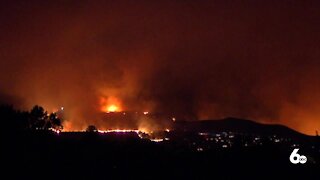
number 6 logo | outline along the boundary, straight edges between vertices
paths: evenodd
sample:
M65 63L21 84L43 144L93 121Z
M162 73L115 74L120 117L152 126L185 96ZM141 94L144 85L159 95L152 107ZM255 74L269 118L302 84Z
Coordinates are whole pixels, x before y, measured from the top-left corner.
M290 158L291 163L295 164L302 163L300 164L305 164L307 161L307 157L303 155L300 155L297 153L299 149L294 149L292 153L291 154L289 160Z

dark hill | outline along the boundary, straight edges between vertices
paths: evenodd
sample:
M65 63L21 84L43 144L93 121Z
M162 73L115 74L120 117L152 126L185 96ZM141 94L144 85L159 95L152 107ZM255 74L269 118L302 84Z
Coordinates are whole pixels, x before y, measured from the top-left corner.
M306 135L300 133L283 125L273 124L263 124L255 122L251 120L242 119L234 118L224 118L226 119L214 120L188 121L179 121L174 123L174 129L178 131L199 132L218 132L229 131L237 133L241 133L258 135L269 136L274 135L278 135L284 137L299 138L306 137Z

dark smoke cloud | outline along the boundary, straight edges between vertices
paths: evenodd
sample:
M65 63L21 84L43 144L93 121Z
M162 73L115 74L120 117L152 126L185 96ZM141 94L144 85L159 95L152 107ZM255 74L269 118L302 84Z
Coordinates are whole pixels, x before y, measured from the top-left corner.
M0 12L0 85L1 101L10 102L21 108L29 108L35 104L39 104L53 110L63 105L68 111L68 125L76 129L95 123L99 106L99 98L117 97L125 110L154 111L186 119L204 119L231 116L250 118L269 123L282 123L305 133L313 134L315 130L320 128L320 55L319 51L320 39L319 11L320 5L318 1L299 2L287 1L249 1L245 2L207 1L167 1L111 2L89 1L1 1Z

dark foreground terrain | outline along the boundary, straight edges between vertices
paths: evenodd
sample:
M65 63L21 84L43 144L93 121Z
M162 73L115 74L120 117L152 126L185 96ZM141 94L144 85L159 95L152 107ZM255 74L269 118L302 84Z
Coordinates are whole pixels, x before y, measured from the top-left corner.
M184 134L172 132L166 136L171 138L160 142L153 142L148 139L141 139L134 133L112 133L106 134L81 132L75 133L29 132L20 133L2 134L1 155L1 161L4 165L2 169L2 176L9 175L10 179L33 179L37 178L46 179L264 179L285 177L287 179L319 179L320 166L319 145L317 137L307 143L299 145L299 153L307 156L309 161L305 164L290 164L289 157L293 149L292 142L282 141L275 143L266 139L262 140L260 145L251 145L249 140L243 146L243 139L248 139L248 137L237 136L241 141L233 140L233 144L229 143L230 147L220 147L220 143L214 140L217 135L203 134L199 135L193 134Z

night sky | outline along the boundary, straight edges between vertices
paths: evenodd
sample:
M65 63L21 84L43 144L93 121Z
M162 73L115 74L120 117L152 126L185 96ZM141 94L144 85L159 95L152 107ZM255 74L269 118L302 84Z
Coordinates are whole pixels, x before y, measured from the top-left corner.
M112 1L108 2L75 0L63 1L25 1L1 0L0 5L0 103L13 103L18 108L29 109L37 103L50 111L64 106L67 116L67 123L72 129L83 128L89 124L94 124L96 115L101 109L101 101L116 103L124 111L144 111L157 112L189 120L200 119L212 119L230 116L253 119L259 122L284 124L306 134L315 134L315 130L320 128L320 1L275 1L271 0L261 1L143 1Z

